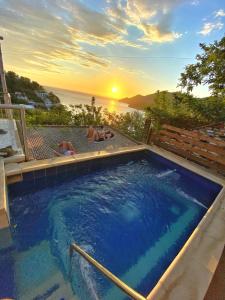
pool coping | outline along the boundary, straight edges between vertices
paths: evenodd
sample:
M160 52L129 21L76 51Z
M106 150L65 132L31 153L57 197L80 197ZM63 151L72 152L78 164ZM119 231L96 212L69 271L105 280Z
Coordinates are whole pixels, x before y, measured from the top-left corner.
M146 149L146 145L138 145L136 146L128 147L124 147L120 149L116 150L106 150L91 152L83 153L69 156L65 156L57 157L41 160L36 160L24 162L17 164L18 163L5 164L6 176L20 175L20 174L39 170L54 167L58 167L64 165L91 160L113 156L122 154L131 153L137 151L141 151Z
M223 250L225 242L225 237L223 233L225 232L225 179L221 177L208 172L208 170L196 164L167 151L156 146L150 146L143 144L138 146L123 148L118 150L106 151L99 151L80 154L70 157L60 157L36 161L25 162L18 164L9 164L5 165L6 176L11 176L57 166L90 160L139 151L149 150L185 168L218 184L222 185L222 189L198 225L158 282L147 297L148 300L179 300L183 298L182 300L202 300L207 290L215 271Z

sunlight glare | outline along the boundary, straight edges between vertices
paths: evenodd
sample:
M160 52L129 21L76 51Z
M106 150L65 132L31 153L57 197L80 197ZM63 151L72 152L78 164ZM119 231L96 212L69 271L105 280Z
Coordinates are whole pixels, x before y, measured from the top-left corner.
M112 88L112 93L117 93L118 91L118 87L114 86Z
M116 102L113 100L112 99L109 103L108 110L111 114L112 113L116 111Z

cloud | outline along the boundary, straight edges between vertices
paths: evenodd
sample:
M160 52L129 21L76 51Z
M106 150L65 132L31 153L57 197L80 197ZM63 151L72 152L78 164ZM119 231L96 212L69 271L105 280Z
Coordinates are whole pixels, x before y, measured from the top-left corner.
M222 9L220 9L214 13L216 18L219 17L224 17L225 15L225 11Z
M59 12L63 12L60 6L55 1L53 10L51 6L52 2L47 0L48 6L44 5L42 1L36 2L21 0L17 1L7 0L0 3L0 11L1 29L3 33L7 35L5 42L9 49L6 54L10 56L11 64L15 63L18 67L33 68L49 72L57 71L64 60L91 67L107 67L110 63L107 59L100 58L82 48L79 42L79 35L85 34L85 29L82 31L72 25L76 16L71 14L67 14L70 20L65 21L65 19L59 16ZM101 42L115 38L115 34L103 26L101 35L101 29L98 22L95 28L86 28L86 34L92 35Z
M191 5L196 6L197 6L201 3L200 2L199 0L193 0L192 2L191 0Z
M213 31L217 30L221 30L223 28L224 24L220 22L213 23L211 22L206 22L208 23L204 23L203 28L198 33L204 36L208 35Z
M149 42L156 42L160 43L167 42L171 42L178 38L179 38L183 35L175 32L171 32L163 29L158 25L150 24L142 24L145 34L142 40Z
M126 24L130 26L136 27L143 35L139 40L150 43L158 42L157 43L171 42L178 38L182 36L182 34L171 30L172 20L172 12L175 7L183 1L175 0L160 0L162 1L154 0L132 0L122 1L108 0L110 5L107 11L110 16L118 20L122 24ZM155 21L157 18L158 22Z
M117 45L136 48L146 49L146 43L160 43L171 42L180 37L181 34L171 29L172 25L172 10L183 0L110 0L106 1L106 5L103 9L98 11L86 5L84 1L75 0L0 0L0 17L1 23L0 34L7 36L4 43L7 48L7 61L10 61L10 65L15 65L19 68L23 69L41 70L47 72L63 71L66 64L75 64L91 68L106 68L111 64L110 60L99 57L89 50L95 47L105 47L108 45ZM130 27L135 27L140 33L141 37L132 37L128 33Z
M119 26L114 21L109 19L108 16L103 13L92 10L83 4L79 2L75 2L70 0L66 0L64 1L58 1L59 5L66 15L69 20L68 23L70 27L79 38L83 40L90 41L91 44L103 43L105 44L113 42L115 39L125 32L125 28Z

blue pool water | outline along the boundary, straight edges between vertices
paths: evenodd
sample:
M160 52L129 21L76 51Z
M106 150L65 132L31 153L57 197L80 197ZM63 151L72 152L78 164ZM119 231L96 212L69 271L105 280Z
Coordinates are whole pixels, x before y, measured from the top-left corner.
M75 253L70 261L69 254L69 244L75 242L122 280L140 293L146 296L154 286L187 240L221 189L219 185L190 172L175 164L150 152L141 152L124 156L90 162L63 168L27 174L24 182L9 186L9 197L12 227L13 245L9 248L2 251L0 261L0 275L4 269L4 276L0 280L0 297L14 297L18 299L71 299L75 297L81 300L91 299L120 300L129 298L77 254Z

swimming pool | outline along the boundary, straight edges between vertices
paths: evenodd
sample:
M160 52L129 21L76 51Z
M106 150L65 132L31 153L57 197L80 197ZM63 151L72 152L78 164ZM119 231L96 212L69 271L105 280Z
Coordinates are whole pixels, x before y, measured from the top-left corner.
M18 299L46 299L50 297L54 299L71 299L75 297L82 300L91 299L127 299L126 295L77 254L70 260L68 250L71 243L75 242L83 249L127 284L145 296L149 293L185 243L221 190L221 186L193 173L162 157L149 151L144 151L102 159L98 159L57 168L52 168L24 174L24 182L9 185L9 197L11 217L12 232L14 243L10 249L5 249L0 258L0 274L4 277L0 279L0 297L10 297Z

